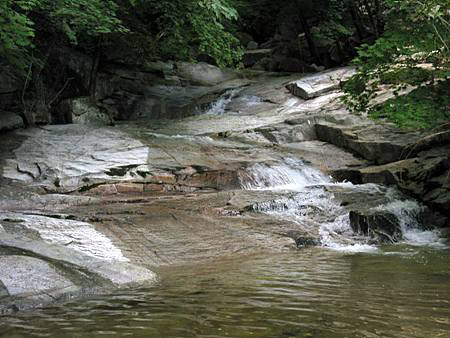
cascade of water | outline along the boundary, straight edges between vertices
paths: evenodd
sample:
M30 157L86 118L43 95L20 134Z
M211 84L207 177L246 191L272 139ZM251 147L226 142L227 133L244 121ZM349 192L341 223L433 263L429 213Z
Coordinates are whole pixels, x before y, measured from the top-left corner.
M227 91L223 94L215 101L211 104L209 109L205 112L205 114L214 115L221 115L225 113L226 106L232 101L232 99L243 89L233 89Z
M283 164L272 165L264 164L257 164L253 165L240 175L241 186L247 190L284 191L288 194L270 201L257 203L253 207L253 211L269 214L275 217L295 222L304 226L314 226L318 228L321 245L338 250L356 252L368 252L377 250L375 246L368 245L369 238L356 235L351 228L348 210L339 205L333 194L325 189L328 186L338 186L359 193L381 193L381 187L375 184L368 184L355 186L350 183L333 183L329 177L297 160L288 157ZM418 218L423 209L417 202L409 200L401 200L399 194L393 189L389 189L385 197L389 202L376 208L390 213L398 218L405 243L417 245L443 245L438 233L434 231L427 231L420 229Z
M424 208L415 201L409 200L401 201L403 200L394 200L388 204L378 207L378 209L388 211L396 216L399 221L403 239L407 243L412 245L445 246L443 240L440 236L438 231L434 230L425 230L420 227L420 216Z
M241 186L247 190L282 190L301 191L307 186L330 183L330 179L325 175L318 171L308 166L305 166L303 162L295 160L296 159L286 158L284 164L272 166L265 164L255 164L249 168L245 173L241 173L240 177Z

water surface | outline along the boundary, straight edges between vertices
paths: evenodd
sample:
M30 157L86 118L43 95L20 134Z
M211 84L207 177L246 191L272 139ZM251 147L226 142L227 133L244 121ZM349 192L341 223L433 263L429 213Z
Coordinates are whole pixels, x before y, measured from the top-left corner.
M320 248L312 248L281 254L261 255L221 260L193 266L168 267L158 271L161 278L159 286L148 289L127 290L87 300L80 300L35 311L0 318L0 337L23 337L30 336L55 337L314 337L450 337L450 250L403 245L384 246L372 253L349 253Z

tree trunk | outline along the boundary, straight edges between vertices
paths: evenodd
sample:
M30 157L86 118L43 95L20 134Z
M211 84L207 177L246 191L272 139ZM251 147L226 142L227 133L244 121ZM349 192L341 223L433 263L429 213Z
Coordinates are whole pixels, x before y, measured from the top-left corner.
M304 17L302 13L300 13L299 17L308 45L309 48L312 56L313 56L314 62L318 64L318 65L322 64L318 50L313 38L309 27L307 21Z
M96 44L94 55L94 58L92 68L90 73L89 86L89 96L94 97L96 92L97 78L98 70L100 61L101 53L101 43L100 39L99 39Z
M377 27L377 31L380 37L384 32L384 24L383 11L383 7L379 0L374 0L375 2L376 21Z
M378 39L379 35L378 26L373 12L370 4L368 0L364 0L364 4L366 8L373 31L374 34Z
M349 3L349 8L354 26L355 26L359 40L361 41L363 40L365 35L365 31L360 19L360 17L356 6L354 0L350 0Z

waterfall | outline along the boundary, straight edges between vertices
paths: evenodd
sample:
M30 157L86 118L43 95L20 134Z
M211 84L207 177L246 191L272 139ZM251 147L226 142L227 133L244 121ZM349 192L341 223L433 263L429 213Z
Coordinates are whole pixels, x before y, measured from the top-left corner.
M369 194L382 193L382 187L375 184L354 185L350 183L333 183L329 177L301 161L286 157L281 164L254 164L241 173L239 177L242 188L246 190L283 192L271 200L257 203L252 206L253 211L270 215L279 219L283 219L299 224L302 228L317 229L322 246L341 251L360 252L369 252L378 250L374 245L369 245L370 238L355 234L350 226L349 211L338 202L329 187L341 188L349 192ZM374 208L374 210L386 211L398 218L404 243L415 245L424 245L443 246L442 242L437 231L421 230L419 220L423 207L414 201L401 199L400 194L394 189L390 188L385 193L385 203Z
M215 101L211 104L209 108L205 113L205 114L214 115L223 115L225 112L226 107L232 100L242 89L233 89L227 91L223 94Z
M286 158L283 164L273 166L266 164L255 164L248 168L246 172L242 173L239 178L243 189L248 190L282 190L301 191L307 186L330 183L331 182L330 178L318 171L310 167L305 165L303 161L296 160L291 158Z
M441 247L445 247L444 241L440 236L439 232L435 230L425 230L421 228L419 219L424 208L415 201L409 200L404 201L398 200L394 200L386 205L378 207L378 209L388 211L395 215L399 219L403 238L405 243L419 246L423 245Z

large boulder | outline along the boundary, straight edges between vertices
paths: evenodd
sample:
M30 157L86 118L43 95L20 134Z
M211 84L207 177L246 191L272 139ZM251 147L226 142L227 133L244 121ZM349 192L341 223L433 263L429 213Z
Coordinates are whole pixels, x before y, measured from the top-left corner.
M374 241L378 243L394 243L402 239L402 231L399 220L394 214L384 211L371 209L367 210L351 211L349 215L350 221L350 225L355 233L370 237Z
M12 130L25 127L24 126L24 122L22 118L18 115L10 112L4 112L0 111L0 133L3 132Z
M256 49L252 50L248 50L244 52L243 58L242 62L243 62L244 67L251 67L258 63L259 61L272 55L272 49Z
M91 125L111 125L113 122L112 118L106 113L100 110L94 100L89 97L82 97L80 98L70 99L66 100L61 103L59 111L58 116L63 117L66 123L84 124Z
M0 110L6 110L14 106L17 102L18 94L22 91L24 79L20 75L15 72L13 67L9 65L2 63L0 59L0 99L1 105Z

